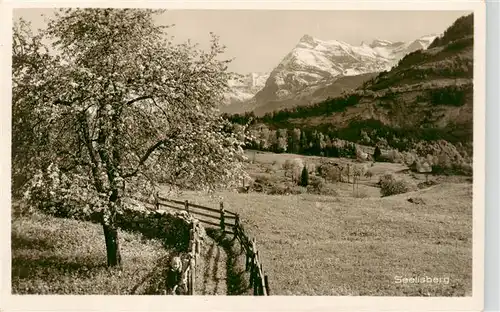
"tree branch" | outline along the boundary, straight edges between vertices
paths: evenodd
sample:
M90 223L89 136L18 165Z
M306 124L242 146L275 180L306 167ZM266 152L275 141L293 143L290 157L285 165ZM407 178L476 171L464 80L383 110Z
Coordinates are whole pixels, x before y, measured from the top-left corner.
M129 101L124 104L127 105L127 106L132 104L138 101L146 99L151 99L153 98L149 95L144 95L146 96L141 96L132 100Z
M100 165L96 156L95 151L92 145L87 122L86 118L84 114L80 114L78 117L80 122L82 139L86 146L92 163L91 167L94 179L95 184L97 191L101 193L104 192L104 188L99 176L99 172L98 172Z
M140 160L135 170L134 170L130 173L124 175L123 177L126 178L134 176L138 173L139 169L147 160L154 151L162 145L165 145L163 144L167 143L167 139L164 139L159 141L150 147L149 148Z

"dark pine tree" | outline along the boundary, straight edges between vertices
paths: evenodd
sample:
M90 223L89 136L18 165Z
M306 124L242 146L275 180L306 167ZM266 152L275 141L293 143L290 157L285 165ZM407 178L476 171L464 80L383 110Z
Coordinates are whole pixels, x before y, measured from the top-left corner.
M307 187L309 182L309 176L308 171L305 165L302 170L300 184L300 186Z
M373 156L374 161L378 161L378 160L381 155L381 151L378 145L377 147L376 145L375 150Z

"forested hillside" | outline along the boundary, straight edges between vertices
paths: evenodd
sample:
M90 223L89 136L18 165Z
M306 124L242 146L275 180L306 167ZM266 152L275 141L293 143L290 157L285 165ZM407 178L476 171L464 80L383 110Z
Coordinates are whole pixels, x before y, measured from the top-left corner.
M472 154L473 86L473 14L459 18L441 37L435 39L428 50L419 50L407 55L392 69L364 82L362 86L353 92L309 106L304 106L272 112L258 118L252 113L228 116L233 122L240 124L250 123L253 132L257 138L250 144L254 148L277 151L287 151L329 155L333 152L331 146L344 146L338 142L344 141L403 151L419 149L423 155L439 146L451 146L463 156L468 157ZM297 147L296 141L301 142L301 147ZM269 142L264 144L266 136Z

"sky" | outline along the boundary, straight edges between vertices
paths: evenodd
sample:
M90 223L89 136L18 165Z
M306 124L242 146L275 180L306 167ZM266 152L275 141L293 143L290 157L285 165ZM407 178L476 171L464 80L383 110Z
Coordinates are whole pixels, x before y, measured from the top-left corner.
M235 59L229 66L229 70L244 74L251 72L269 72L292 50L302 36L306 34L322 40L339 40L354 45L360 45L362 41L369 43L376 39L382 39L392 41L410 41L426 35L443 33L457 18L471 12L456 11L326 11L240 10L170 10L155 18L158 24L166 25L176 24L167 32L175 37L175 41L180 43L189 39L194 43L199 43L201 48L209 48L210 31L219 36L221 43L227 46L225 57ZM52 9L15 9L14 18L22 17L31 22L35 29L45 27L44 14L50 17Z

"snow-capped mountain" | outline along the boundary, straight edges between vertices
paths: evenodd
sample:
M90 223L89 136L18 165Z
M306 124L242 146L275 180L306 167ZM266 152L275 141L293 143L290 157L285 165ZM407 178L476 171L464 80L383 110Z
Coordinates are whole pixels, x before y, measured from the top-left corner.
M244 75L239 79L230 80L228 83L232 91L226 94L226 98L227 104L232 104L244 102L249 100L259 91L263 88L270 74L268 73L251 73Z
M356 46L337 40L324 41L305 34L294 47L271 73L264 87L255 96L251 101L261 103L268 101L286 99L292 97L302 89L336 77L347 76L352 76L388 70L407 54L419 49L426 49L437 36L426 36L410 42L392 42L385 40L375 40L370 44L362 43Z
M304 99L317 90L333 83L341 77L357 76L389 70L394 66L407 54L420 49L426 49L438 35L425 36L409 42L394 42L378 39L369 44L362 42L358 47L338 40L321 40L305 34L297 44L281 61L270 74L254 73L246 75L240 81L230 81L232 91L226 95L228 105L223 110L227 112L238 112L252 110L272 102L274 107L284 106L276 102L292 103L288 100Z

